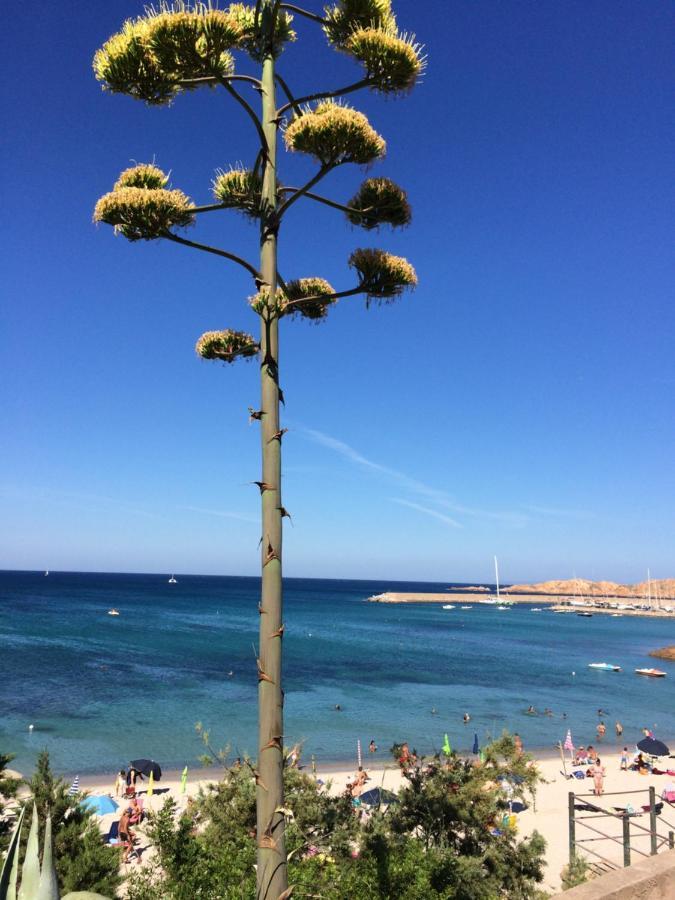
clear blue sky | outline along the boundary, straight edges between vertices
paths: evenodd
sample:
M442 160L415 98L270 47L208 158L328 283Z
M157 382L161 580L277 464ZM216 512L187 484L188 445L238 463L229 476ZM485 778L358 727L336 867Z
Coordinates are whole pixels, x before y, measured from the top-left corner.
M345 259L356 246L380 246L409 257L419 273L419 289L394 306L365 310L362 298L343 300L323 326L292 322L283 326L282 383L287 398L284 501L294 518L285 542L286 575L468 581L491 580L493 553L499 556L504 581L573 576L634 580L675 575L675 424L673 200L673 6L658 0L545 0L439 2L399 0L399 23L426 44L430 63L423 83L405 100L352 95L388 142L388 159L372 171L393 177L408 189L414 212L413 226L400 233L364 234L328 208L297 204L282 238L281 269L286 278L322 274L339 288L352 286ZM256 327L245 301L251 286L237 268L181 247L129 242L91 224L92 205L131 161L156 160L197 202L207 202L214 169L251 158L254 142L250 125L222 92L199 91L160 109L101 92L90 70L93 52L141 3L29 2L15 7L4 23L3 297L1 326L0 567L254 574L258 565L258 491L246 483L259 477L259 435L245 411L259 400L256 363L225 368L198 360L192 346L203 330ZM300 42L283 55L284 72L298 92L350 83L360 70L330 50L310 22L299 22ZM234 212L201 219L194 234L256 258L257 231ZM364 175L347 167L325 183L325 194L346 201ZM281 180L299 184L313 170L308 159L281 160Z

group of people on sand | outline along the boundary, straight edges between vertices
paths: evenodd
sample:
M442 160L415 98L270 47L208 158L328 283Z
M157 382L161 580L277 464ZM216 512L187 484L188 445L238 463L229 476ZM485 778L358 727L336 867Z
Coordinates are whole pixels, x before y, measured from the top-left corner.
M347 782L345 789L346 794L353 799L357 799L362 792L366 782L370 780L367 771L360 765L357 773L352 782Z

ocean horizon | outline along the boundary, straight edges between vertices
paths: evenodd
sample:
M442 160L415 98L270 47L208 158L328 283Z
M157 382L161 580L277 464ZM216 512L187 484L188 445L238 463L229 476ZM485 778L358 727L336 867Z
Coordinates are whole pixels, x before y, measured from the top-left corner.
M369 596L386 591L462 592L466 584L287 578L285 584L284 684L286 745L302 742L304 762L355 763L357 739L365 749L372 738L378 745L377 762L389 759L388 747L404 739L424 754L439 750L446 732L453 747L469 753L477 733L480 745L505 730L521 734L527 750L551 752L570 728L576 743L596 743L597 709L606 711L606 746L615 752L614 722L623 722L625 744L635 744L646 726L662 737L675 736L675 662L658 661L669 677L657 680L637 677L632 669L651 665L648 652L673 640L673 625L665 619L559 616L547 610L533 615L532 604L521 604L505 612L476 604L469 610L443 610L440 604L386 605L365 602ZM150 756L168 769L195 765L204 749L194 728L199 720L210 733L214 748L229 747L231 757L256 754L257 686L255 647L257 642L259 577L176 575L177 584L168 584L168 575L0 571L0 752L16 754L13 766L28 774L40 750L48 748L55 770L65 773L112 773L133 758ZM594 671L587 664L604 660L624 667L621 673ZM553 710L553 715L526 716L527 706ZM461 721L465 711L472 717L468 726ZM106 615L113 606L121 615Z

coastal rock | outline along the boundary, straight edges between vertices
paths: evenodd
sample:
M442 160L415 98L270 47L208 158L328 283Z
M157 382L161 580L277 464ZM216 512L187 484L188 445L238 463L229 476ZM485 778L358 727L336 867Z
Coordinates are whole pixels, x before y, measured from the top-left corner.
M608 581L594 581L578 578L566 580L550 581L533 584L523 584L511 586L507 589L509 593L518 593L560 595L584 597L592 596L637 598L644 600L651 595L652 600L661 599L675 600L675 579L654 580L633 585L624 585Z
M666 647L655 650L649 653L649 656L652 657L675 661L675 645L671 645Z

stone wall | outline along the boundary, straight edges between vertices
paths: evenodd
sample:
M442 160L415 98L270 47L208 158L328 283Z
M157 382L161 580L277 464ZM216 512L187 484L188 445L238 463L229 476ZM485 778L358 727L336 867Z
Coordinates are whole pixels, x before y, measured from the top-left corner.
M668 850L648 859L644 859L634 865L611 872L593 879L586 883L555 896L565 900L673 900L675 896L675 850Z

